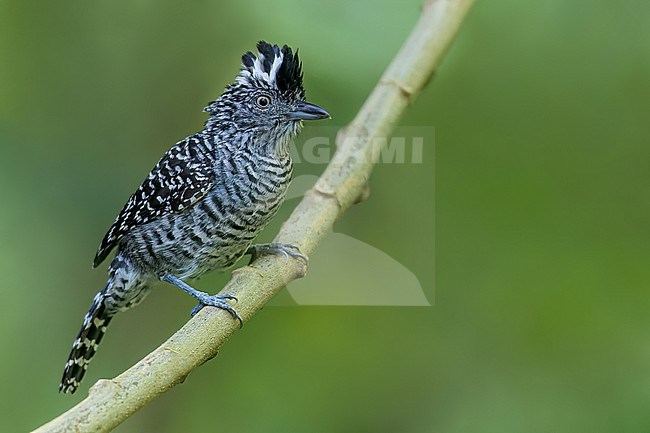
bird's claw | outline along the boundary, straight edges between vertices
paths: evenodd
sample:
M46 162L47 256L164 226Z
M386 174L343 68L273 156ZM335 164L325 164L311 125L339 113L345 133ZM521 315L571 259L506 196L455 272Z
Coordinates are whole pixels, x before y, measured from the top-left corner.
M248 254L251 254L251 262L255 261L259 257L264 254L282 254L288 262L290 256L291 257L303 260L307 264L309 260L308 257L301 252L300 248L295 245L287 243L264 243L258 244L251 245L247 251Z
M226 300L232 300L239 301L235 296L225 293L227 294L212 295L208 295L204 296L199 299L199 303L191 310L190 314L193 316L201 310L205 306L211 306L219 308L226 311L231 315L233 319L239 320L240 328L243 327L243 320L237 312Z

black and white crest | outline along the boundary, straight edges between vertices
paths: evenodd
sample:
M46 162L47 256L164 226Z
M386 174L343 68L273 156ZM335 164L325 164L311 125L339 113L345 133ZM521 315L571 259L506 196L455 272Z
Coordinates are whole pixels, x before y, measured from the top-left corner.
M304 98L303 77L302 66L297 52L293 53L291 48L285 45L281 48L277 45L272 45L265 41L261 41L257 43L258 55L256 56L251 52L245 53L242 58L242 62L243 66L240 74L237 78L237 82L241 84L253 84L253 81L261 82L284 93L292 93Z

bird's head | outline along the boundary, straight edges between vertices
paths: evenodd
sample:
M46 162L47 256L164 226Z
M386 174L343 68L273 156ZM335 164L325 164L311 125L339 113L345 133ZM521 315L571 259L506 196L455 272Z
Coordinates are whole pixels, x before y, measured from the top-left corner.
M227 87L219 99L204 108L213 117L207 122L217 125L222 122L232 122L237 129L256 131L281 135L292 135L298 132L303 120L317 120L331 117L324 109L305 100L302 66L297 52L293 53L291 49L285 45L281 48L261 40L257 45L258 55L248 52L242 56L242 68L234 83Z

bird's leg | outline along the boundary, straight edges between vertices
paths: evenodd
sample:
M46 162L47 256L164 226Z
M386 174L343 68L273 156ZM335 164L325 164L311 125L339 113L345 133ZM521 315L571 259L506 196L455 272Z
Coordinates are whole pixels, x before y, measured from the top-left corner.
M306 263L308 263L308 257L302 253L298 247L292 244L284 243L263 243L257 244L250 245L245 254L251 254L251 263L262 255L267 254L283 254L287 260L290 257L301 259Z
M174 275L166 274L161 279L161 280L177 287L189 294L198 300L199 304L191 310L191 315L193 316L205 306L213 306L227 311L233 318L238 320L241 328L243 325L243 321L239 314L236 311L226 300L238 300L235 296L228 294L224 294L210 295L207 293L199 291L193 288Z

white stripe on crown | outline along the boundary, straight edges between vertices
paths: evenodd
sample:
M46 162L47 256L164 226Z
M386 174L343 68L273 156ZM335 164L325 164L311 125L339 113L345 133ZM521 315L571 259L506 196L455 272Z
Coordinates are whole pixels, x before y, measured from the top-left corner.
M264 71L264 63L265 57L262 53L258 53L258 55L254 61L252 70L252 74L247 68L242 70L236 80L241 84L245 84L250 81L251 77L255 79L261 80L273 86L276 85L277 74L282 64L284 56L282 51L277 51L269 72Z

